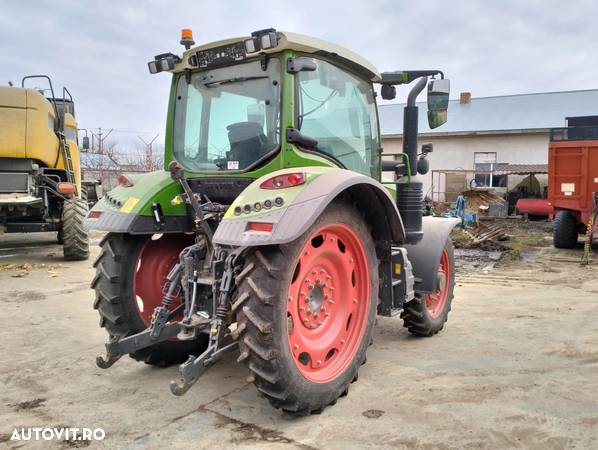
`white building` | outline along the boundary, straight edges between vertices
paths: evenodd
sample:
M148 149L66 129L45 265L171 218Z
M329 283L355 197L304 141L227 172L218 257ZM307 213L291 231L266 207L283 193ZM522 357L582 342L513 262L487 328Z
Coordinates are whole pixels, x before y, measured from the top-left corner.
M526 173L545 172L548 161L548 151L550 128L565 127L567 117L598 115L598 89L562 92L542 93L476 98L471 98L470 93L461 93L460 98L449 102L447 123L431 131L427 125L427 111L425 102L419 103L419 144L433 143L434 151L429 156L431 171L420 179L424 182L424 193L437 200L444 200L444 192L459 191L470 186L474 177L479 185L503 186L502 190L511 189L522 180L523 175L494 176L486 175L475 175L473 171L505 168L508 163L512 172ZM402 152L403 104L380 105L380 119L383 149L385 153ZM440 171L453 169L469 170L473 172L432 173L432 170ZM546 184L546 175L535 175L542 186Z

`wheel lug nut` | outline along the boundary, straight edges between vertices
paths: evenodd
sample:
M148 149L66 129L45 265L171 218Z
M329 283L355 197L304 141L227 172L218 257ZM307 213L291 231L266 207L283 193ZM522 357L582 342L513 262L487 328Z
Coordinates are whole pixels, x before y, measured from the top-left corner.
M301 310L299 311L305 311L305 308L303 307L298 308Z
M288 301L292 301L292 297L290 295L288 298Z
M307 278L303 281L305 281L305 284L310 285L311 281L309 278Z
M325 299L323 300L327 300L328 299L328 295L326 293L323 298Z
M353 303L355 304L359 302L358 301L357 299L353 299Z
M319 366L322 364L321 360L317 360L316 364Z
M330 313L326 312L325 315L325 317L329 317L330 315Z
M299 347L297 344L294 344L293 347L296 351Z
M333 287L329 287L328 289L332 292L334 292L335 288Z
M300 296L303 297L307 296L306 295L304 292L300 292Z
M306 315L311 315L312 314L311 310L308 309L306 313L308 314Z
M309 319L308 318L304 318L304 322L307 323L309 322Z
M340 342L341 344L345 344L345 340L343 338Z
M316 280L316 284L321 284L321 280L319 278Z
M323 305L320 309L321 312L324 312L325 311L325 307Z
M317 319L319 316L319 314L318 313L314 313L313 316L315 316L313 317Z
M321 325L324 323L321 321L319 321L318 324Z
M328 302L330 304L334 304L334 301L331 299L329 299Z

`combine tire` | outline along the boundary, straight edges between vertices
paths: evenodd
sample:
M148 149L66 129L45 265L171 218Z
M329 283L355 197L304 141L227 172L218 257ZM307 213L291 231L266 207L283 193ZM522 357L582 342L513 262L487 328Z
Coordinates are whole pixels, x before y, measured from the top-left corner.
M351 383L356 380L359 367L365 362L367 348L372 338L378 298L378 273L375 246L365 221L354 208L344 203L333 203L300 238L290 244L258 248L247 255L243 271L237 276L238 293L232 307L237 319L237 329L233 334L239 341L239 361L245 361L249 368L254 384L273 406L295 414L319 413L323 408L336 402L339 397L346 394Z
M452 240L448 238L442 253L438 270L438 289L436 292L427 294L416 294L414 299L405 304L401 317L404 321L404 325L410 333L417 336L428 337L433 336L441 330L447 320L452 301L455 281L454 254Z
M561 210L556 213L554 224L553 237L554 246L557 248L570 249L576 246L578 239L578 224L576 219L572 213L564 210Z
M79 199L64 201L62 213L62 230L58 234L57 240L63 244L63 255L66 260L86 260L89 256L89 242L88 231L82 224L88 212L88 206L86 201Z
M148 236L135 236L120 234L109 234L100 242L101 252L94 264L96 274L91 284L96 294L94 305L100 316L100 326L105 328L111 339L131 335L144 330L149 326L154 308L160 305L162 300L162 290L166 277L178 259L181 250L193 242L186 235L164 235L155 241ZM166 366L184 362L190 354L199 355L207 346L207 336L203 335L195 340L186 341L170 340L130 354L133 359L157 366ZM174 306L180 303L180 298L176 298Z

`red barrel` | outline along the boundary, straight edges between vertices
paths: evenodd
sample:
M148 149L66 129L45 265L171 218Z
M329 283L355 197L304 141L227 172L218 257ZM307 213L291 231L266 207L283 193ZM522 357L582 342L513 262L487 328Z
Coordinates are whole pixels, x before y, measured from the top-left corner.
M553 208L549 203L547 199L535 199L532 198L528 199L519 199L516 204L516 208L519 213L526 213L530 215L541 217L550 217L554 213Z

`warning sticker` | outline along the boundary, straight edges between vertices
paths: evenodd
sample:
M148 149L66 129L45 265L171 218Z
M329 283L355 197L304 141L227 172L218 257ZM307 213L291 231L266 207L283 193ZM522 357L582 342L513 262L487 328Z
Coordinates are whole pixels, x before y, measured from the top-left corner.
M228 161L227 164L227 169L230 170L238 170L239 168L239 161Z
M561 191L566 195L571 195L574 191L575 193L575 183L561 183Z
M125 212L131 212L131 211L139 201L139 198L134 197L130 197L123 205L120 209L120 211Z

